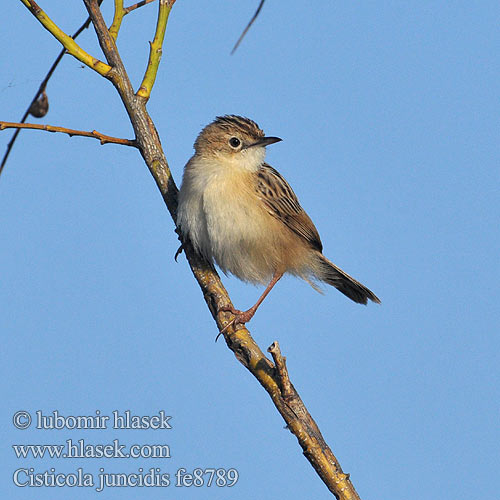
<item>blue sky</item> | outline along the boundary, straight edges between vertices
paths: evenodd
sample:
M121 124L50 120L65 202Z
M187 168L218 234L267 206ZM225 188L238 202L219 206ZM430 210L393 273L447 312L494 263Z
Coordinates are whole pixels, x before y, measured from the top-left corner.
M258 3L177 1L169 20L162 63L149 107L177 184L198 131L218 114L232 113L250 116L268 133L284 140L269 148L267 160L286 177L319 230L327 257L375 291L383 305L358 306L331 288L322 296L303 282L288 277L277 285L248 327L263 350L278 339L295 386L362 498L495 499L498 494L499 393L498 388L498 168L499 64L498 5L493 2L318 2L309 10L300 2L269 2L234 56L228 54ZM172 475L180 468L236 468L240 478L233 488L107 488L105 498L331 498L263 390L221 342L214 344L216 329L184 258L172 260L178 245L173 224L150 175L136 150L82 138L28 131L21 134L0 181L0 329L3 333L2 492L9 499L98 499L94 488L22 488L14 486L11 474L20 467L69 473L77 470L131 473L156 467ZM18 121L60 47L19 2L6 3L0 33L4 54L0 58L0 120ZM50 113L39 122L131 138L131 127L112 85L67 55L49 84ZM18 410L69 415L110 415L114 410L152 416L163 410L172 417L170 430L17 430L11 416ZM60 444L69 439L96 443L168 444L170 459L16 459L12 444ZM137 88L143 73L157 8L150 4L126 17L118 46ZM86 16L82 3L38 2L65 31L73 32ZM223 277L236 307L245 308L254 303L261 289ZM78 40L88 51L99 54L94 34L90 29ZM2 154L12 132L0 132ZM112 2L106 1L105 15L110 19Z

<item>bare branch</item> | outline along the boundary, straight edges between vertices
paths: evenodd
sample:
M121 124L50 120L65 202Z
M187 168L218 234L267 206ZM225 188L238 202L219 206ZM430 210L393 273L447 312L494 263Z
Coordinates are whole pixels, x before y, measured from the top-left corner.
M125 15L142 6L153 2L154 0L143 0L139 2L128 7L124 9L125 13Z
M63 48L53 63L44 79L42 81L38 90L20 121L23 124L26 120L32 107L38 99L44 92L50 79L62 58L66 52L66 48ZM19 127L15 132L9 142L1 164L0 165L0 176L6 163L11 150L21 130ZM71 37L75 40L90 24L90 16ZM103 0L99 0L99 4L101 4Z
M231 55L235 54L234 53L237 49L243 39L258 16L262 8L265 1L266 0L261 0L257 9L253 16L235 44L231 52Z
M344 473L338 461L324 439L318 427L288 377L284 361L276 346L271 346L271 352L277 364L274 366L261 350L252 337L246 327L239 325L237 331L232 324L223 334L227 345L233 352L239 361L253 374L268 393L277 409L285 421L289 430L296 436L305 456L328 488L338 500L360 500L350 479L349 474ZM231 305L231 301L218 275L208 263L195 253L189 242L184 242L183 247L193 273L199 284L206 302L220 330L233 317L231 313L223 312L224 308Z
M47 30L63 45L67 52L83 63L103 76L107 76L112 69L110 66L95 58L86 52L68 35L61 30L47 15L37 4L34 0L20 0L32 13Z
M338 500L360 500L347 474L343 472L341 466L324 440L319 429L289 379L284 357L282 357L277 344L270 347L276 366L269 360L254 341L246 327L232 325L223 332L226 343L241 363L254 375L270 396L277 409L285 421L289 430L295 435L305 455L325 484ZM155 39L159 43L154 50L160 50L154 57L150 57L150 62L141 88L143 92L134 93L114 41L105 24L96 0L84 0L107 61L113 68L112 74L108 76L118 91L128 113L135 132L137 146L156 182L174 222L176 221L178 190L174 182L153 122L145 107L153 84L160 59L161 48L167 17L175 0L160 0L160 10ZM220 330L234 315L223 310L231 304L230 298L217 273L209 263L194 251L189 242L183 242L183 247L191 269L202 290L204 298Z
M177 200L177 189L163 151L159 137L154 124L146 109L147 100L135 94L116 46L109 33L96 0L83 0L95 28L99 43L109 63L113 66L114 72L112 82L119 94L126 109L135 132L138 147L160 191L171 216L176 220Z
M156 77L162 53L162 47L168 19L170 12L175 0L159 0L159 9L155 36L153 40L150 44L150 52L148 64L143 80L140 87L137 92L137 96L149 99Z
M0 131L11 128L20 129L30 129L64 133L68 134L70 137L75 136L91 137L99 140L102 145L109 143L118 144L128 146L137 147L137 143L133 140L118 138L105 135L95 130L89 132L56 126L39 124L19 123L0 121Z
M121 58L117 49L115 41L112 37L105 23L100 9L100 5L97 0L83 0L89 14L91 21L98 36L99 43L109 65L112 66L115 71L109 78L114 84L119 80L123 80L125 71ZM121 75L117 79L117 74L120 69Z

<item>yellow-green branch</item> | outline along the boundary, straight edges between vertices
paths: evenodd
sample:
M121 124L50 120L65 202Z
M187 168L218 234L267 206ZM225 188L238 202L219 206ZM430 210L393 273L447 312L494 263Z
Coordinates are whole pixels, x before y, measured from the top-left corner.
M168 19L170 12L175 0L160 0L159 5L159 9L155 36L152 42L150 42L150 51L148 65L141 85L136 94L137 96L142 97L148 100L150 96L156 77L162 53L162 47Z
M114 0L115 7L113 20L109 30L110 35L116 42L121 25L124 17L131 12L147 4L151 3L156 0L143 0L127 7L123 7L123 0Z
M34 0L21 0L21 1L47 30L63 45L67 52L83 63L103 76L107 76L112 67L95 58L82 49L72 38L61 30L37 4Z
M114 0L114 4L115 6L114 11L114 15L113 19L112 24L109 29L109 32L112 38L116 41L121 24L124 16L126 12L123 5L123 0Z

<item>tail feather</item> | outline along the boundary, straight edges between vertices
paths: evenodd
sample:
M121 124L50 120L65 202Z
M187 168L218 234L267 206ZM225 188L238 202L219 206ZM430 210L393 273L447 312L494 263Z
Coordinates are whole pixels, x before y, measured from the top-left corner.
M355 302L362 304L367 304L368 299L376 303L380 303L380 299L366 287L353 278L335 265L320 253L318 251L315 269L315 276L320 280L335 287L342 293Z

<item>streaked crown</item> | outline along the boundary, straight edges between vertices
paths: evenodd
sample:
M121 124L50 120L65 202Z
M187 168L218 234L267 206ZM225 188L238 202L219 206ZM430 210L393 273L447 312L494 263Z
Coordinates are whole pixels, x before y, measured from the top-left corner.
M247 118L235 115L226 115L218 117L201 131L194 144L194 147L197 154L201 155L219 153L227 153L231 154L239 151L243 148L247 147L264 138L264 133L254 121Z

